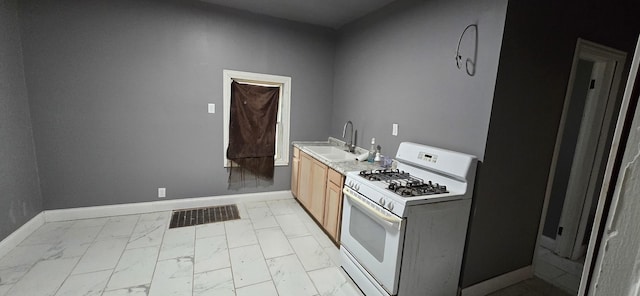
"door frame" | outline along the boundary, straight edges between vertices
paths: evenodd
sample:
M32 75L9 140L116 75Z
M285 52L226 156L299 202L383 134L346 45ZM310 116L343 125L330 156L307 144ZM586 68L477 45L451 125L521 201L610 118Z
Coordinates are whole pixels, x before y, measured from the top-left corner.
M634 55L632 59L628 77L625 87L621 105L616 124L616 127L608 157L602 188L601 187L593 228L591 234L583 271L579 288L578 296L587 295L596 283L592 281L597 262L605 255L600 251L605 224L610 215L609 211L611 211L610 204L613 198L613 190L616 185L616 181L618 177L618 173L626 145L627 138L629 137L629 129L633 120L635 111L638 103L638 95L640 92L640 36L639 34L636 44Z
M626 57L626 53L597 43L578 38L576 45L561 117L557 135L545 193L545 198L538 233L538 243L542 243L546 247L558 252L560 256L568 257L580 251L581 243L576 238L583 236L586 229L587 217L580 218L585 209L588 211L591 205L591 199L587 202L583 199L574 197L577 195L567 194L563 205L563 209L559 226L569 230L570 235L566 235L561 239L552 239L542 234L547 212L558 162L561 143L564 135L568 112L572 96L578 62L581 59L605 61L617 65L614 69L609 92L606 98L606 107L603 122L608 124L601 129L597 145L596 158L604 157L606 142L609 132L609 124L613 124L612 118L614 114L616 98L619 90L623 67ZM597 178L597 174L591 174L590 183ZM593 167L600 170L600 162L595 162ZM592 186L588 192L593 192L596 188ZM575 162L572 166L572 171L575 167Z

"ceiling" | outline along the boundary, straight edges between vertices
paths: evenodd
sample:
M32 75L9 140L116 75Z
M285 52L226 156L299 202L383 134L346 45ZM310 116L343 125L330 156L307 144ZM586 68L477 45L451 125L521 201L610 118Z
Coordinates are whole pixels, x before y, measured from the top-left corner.
M201 0L201 1L227 7L248 11L259 14L306 23L334 28L338 28L369 13L374 11L394 1L395 0L286 0Z

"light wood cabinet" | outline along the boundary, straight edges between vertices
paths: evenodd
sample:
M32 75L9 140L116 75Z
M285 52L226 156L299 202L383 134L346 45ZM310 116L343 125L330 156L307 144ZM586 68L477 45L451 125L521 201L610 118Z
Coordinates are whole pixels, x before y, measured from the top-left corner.
M343 197L342 190L344 179L342 175L332 169L330 169L328 174L327 185L325 200L325 214L323 226L329 235L337 242L339 242L341 224L342 202Z
M294 197L298 197L298 193L299 183L298 178L299 180L299 166L300 158L299 154L300 152L298 148L294 146L293 153L292 164L291 185L291 190L292 194Z
M294 147L294 154L292 168L292 193L306 209L317 222L321 225L334 241L339 242L340 229L342 209L342 189L344 182L344 176L307 154Z

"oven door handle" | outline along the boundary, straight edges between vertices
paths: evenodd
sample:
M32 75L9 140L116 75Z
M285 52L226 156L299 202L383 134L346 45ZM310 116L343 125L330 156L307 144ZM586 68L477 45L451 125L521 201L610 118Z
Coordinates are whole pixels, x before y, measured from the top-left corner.
M398 228L400 228L401 223L403 220L395 216L388 216L381 213L377 210L350 192L347 188L343 188L343 192L345 196L347 196L350 200L355 201L358 206L369 213L373 215L387 224L392 224L388 226L393 226L393 224L398 224Z

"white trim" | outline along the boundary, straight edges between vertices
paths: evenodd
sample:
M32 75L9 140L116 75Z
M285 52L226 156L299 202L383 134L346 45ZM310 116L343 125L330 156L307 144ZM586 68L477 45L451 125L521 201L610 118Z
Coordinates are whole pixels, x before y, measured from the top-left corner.
M16 247L25 239L45 223L44 214L41 212L35 216L28 221L0 242L0 258L1 258L8 254L12 250Z
M518 283L522 281L533 277L533 270L531 265L510 272L487 280L466 288L462 289L461 296L483 296Z
M43 212L44 221L51 222L94 218L147 213L209 206L221 205L240 201L244 202L257 201L263 201L293 198L290 191L279 191L256 193L202 197L146 202L111 205L52 210L48 210Z
M266 74L254 73L223 69L223 140L224 166L228 167L230 162L227 158L228 136L231 93L231 84L233 80L242 81L252 84L261 85L280 86L281 91L280 95L278 115L279 131L277 135L275 166L288 166L289 162L289 153L290 115L291 93L291 77Z

